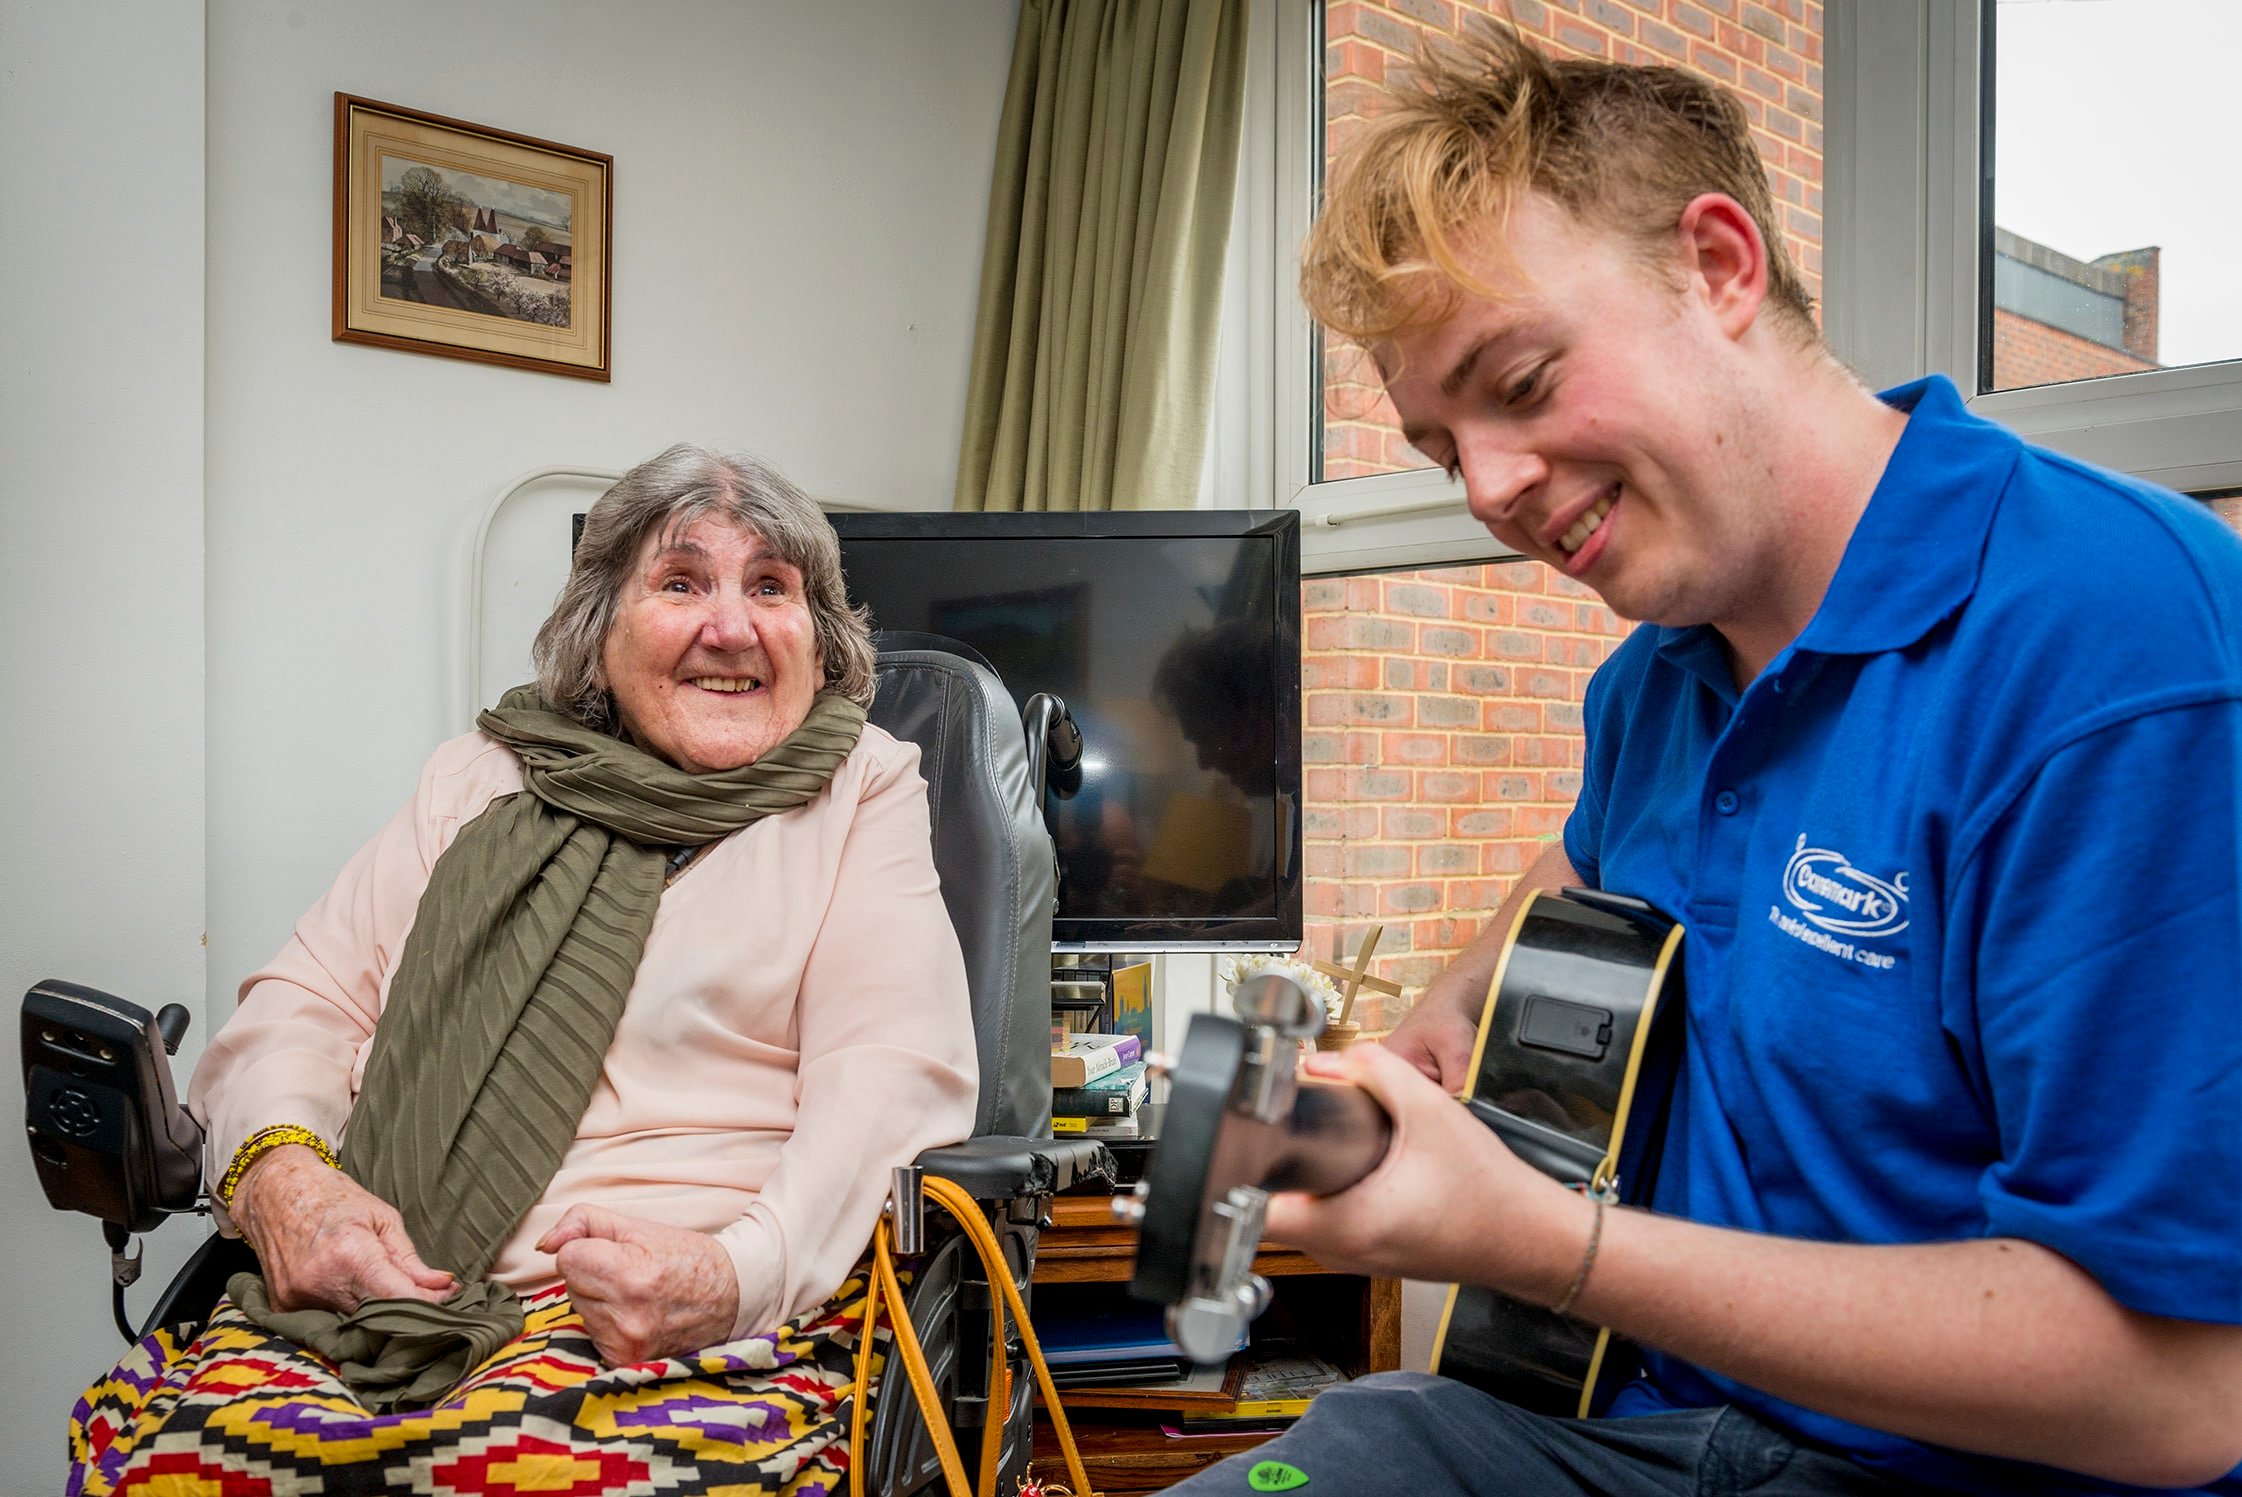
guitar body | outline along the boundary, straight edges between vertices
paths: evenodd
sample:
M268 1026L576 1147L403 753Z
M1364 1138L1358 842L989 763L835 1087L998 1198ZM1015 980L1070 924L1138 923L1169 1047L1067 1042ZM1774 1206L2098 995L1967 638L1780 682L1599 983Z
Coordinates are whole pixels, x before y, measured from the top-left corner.
M1496 971L1476 1042L1465 1104L1521 1157L1563 1183L1633 1205L1649 1199L1680 1044L1682 928L1640 901L1593 891L1538 892L1520 909ZM1479 1287L1452 1287L1434 1346L1433 1369L1527 1408L1566 1418L1599 1413L1633 1367L1631 1352L1602 1329Z

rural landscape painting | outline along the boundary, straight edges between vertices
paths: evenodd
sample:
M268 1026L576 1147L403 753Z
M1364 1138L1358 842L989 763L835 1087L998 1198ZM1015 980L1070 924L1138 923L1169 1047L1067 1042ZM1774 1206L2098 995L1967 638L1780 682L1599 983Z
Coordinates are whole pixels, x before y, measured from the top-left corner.
M382 163L381 295L563 328L571 321L572 203L567 196L495 178L450 171L405 157L385 156Z
M612 157L481 125L337 93L333 336L338 340L602 380L608 377Z

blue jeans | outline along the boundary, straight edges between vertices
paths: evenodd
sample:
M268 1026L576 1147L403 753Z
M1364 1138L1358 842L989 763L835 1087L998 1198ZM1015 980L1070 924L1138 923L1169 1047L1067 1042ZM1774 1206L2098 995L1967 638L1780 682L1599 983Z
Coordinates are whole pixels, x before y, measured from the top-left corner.
M1260 1497L1247 1476L1260 1462L1283 1462L1307 1476L1298 1497L1340 1497L1388 1493L1403 1497L1505 1497L1511 1494L1612 1494L1789 1497L1793 1494L1892 1494L1908 1490L1835 1455L1802 1446L1732 1407L1614 1420L1557 1420L1525 1412L1456 1381L1420 1373L1386 1373L1356 1380L1319 1394L1303 1417L1281 1436L1168 1489L1188 1497Z

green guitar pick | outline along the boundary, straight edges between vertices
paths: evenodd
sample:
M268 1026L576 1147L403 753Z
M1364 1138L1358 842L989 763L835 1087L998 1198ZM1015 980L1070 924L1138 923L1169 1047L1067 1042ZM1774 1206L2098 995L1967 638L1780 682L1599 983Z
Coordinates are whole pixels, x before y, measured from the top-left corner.
M1284 1492L1300 1488L1310 1484L1306 1473L1291 1465L1276 1461L1262 1461L1251 1467L1248 1476L1248 1487L1257 1492Z

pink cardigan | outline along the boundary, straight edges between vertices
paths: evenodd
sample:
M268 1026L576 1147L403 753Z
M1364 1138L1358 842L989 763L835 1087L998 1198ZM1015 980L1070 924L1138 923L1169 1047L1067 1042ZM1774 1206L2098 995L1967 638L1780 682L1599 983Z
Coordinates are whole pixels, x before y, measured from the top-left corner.
M962 959L936 883L918 750L869 725L822 798L734 835L713 848L666 890L599 1083L555 1178L496 1258L490 1276L525 1291L555 1282L554 1261L531 1246L577 1201L715 1234L733 1259L741 1287L735 1337L777 1324L826 1299L866 1248L895 1164L969 1134L977 1095L977 1067ZM518 759L476 733L442 745L425 766L414 799L352 859L272 962L243 982L240 1005L202 1056L189 1091L189 1110L205 1127L213 1180L249 1134L277 1122L308 1125L334 1143L343 1135L392 974L433 863L465 822L522 783Z

